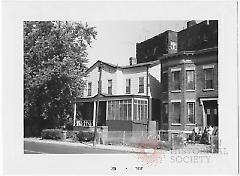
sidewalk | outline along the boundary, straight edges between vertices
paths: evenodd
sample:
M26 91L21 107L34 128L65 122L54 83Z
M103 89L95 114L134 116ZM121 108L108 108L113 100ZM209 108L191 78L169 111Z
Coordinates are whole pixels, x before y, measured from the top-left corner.
M95 148L108 150L112 150L125 151L135 153L145 153L149 154L153 153L152 149L145 149L132 147L126 146L110 145L96 144L96 146L94 147L92 142L87 142L83 143L77 142L72 142L67 140L65 141L60 141L52 140L37 138L24 138L24 141L30 142L43 143L59 144L63 145L72 146L78 146L91 148Z

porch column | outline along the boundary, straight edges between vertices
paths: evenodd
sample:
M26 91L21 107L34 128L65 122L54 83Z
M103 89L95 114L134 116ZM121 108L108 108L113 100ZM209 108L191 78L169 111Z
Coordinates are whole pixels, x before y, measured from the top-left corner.
M134 99L132 97L132 103L131 108L132 106L132 112L131 117L132 115L131 119L133 122L134 113L137 113L135 112L134 111Z
M76 103L74 103L74 115L73 122L74 122L73 126L75 126L76 122Z
M106 101L106 122L108 119L108 101Z
M93 105L94 103L93 112L93 126L95 126L96 114L96 102L94 100Z
M202 107L203 119L203 131L207 125L206 124L206 117L204 105L202 100L200 100L200 103Z

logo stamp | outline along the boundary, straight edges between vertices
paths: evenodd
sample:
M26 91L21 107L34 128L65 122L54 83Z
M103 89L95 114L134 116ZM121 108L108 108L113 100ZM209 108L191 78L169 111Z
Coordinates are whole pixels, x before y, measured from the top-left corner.
M142 138L139 143L138 146L138 152L137 157L142 163L143 164L150 166L153 166L159 164L157 163L162 163L164 156L165 158L164 151L160 149L161 143L156 139L154 139Z

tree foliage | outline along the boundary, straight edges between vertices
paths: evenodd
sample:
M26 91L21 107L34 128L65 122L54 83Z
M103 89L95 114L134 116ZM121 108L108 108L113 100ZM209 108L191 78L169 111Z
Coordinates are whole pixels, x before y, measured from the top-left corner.
M87 48L91 46L91 42L96 38L97 33L95 28L79 22L59 21L25 21L24 24L24 119L32 121L36 125L40 127L49 127L53 128L66 122L66 117L72 117L72 106L71 102L74 97L81 96L83 92L84 81L83 79L86 68L87 58Z

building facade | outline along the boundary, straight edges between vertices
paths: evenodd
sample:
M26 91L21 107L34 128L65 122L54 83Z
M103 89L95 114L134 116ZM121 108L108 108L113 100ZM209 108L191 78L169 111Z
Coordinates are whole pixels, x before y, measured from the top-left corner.
M169 54L176 53L177 51L177 32L171 31L172 30L168 30L160 34L142 42L136 44L136 53L137 63L141 63L157 60L159 59L157 58L165 54Z
M180 130L190 134L196 125L202 129L211 125L216 129L218 126L218 47L211 48L189 52L184 51L173 54L160 57L162 69L161 70L162 89L161 94L161 120L160 125L162 130L166 130L170 134L179 133Z
M206 48L210 48L218 46L218 21L216 20L206 20L199 23L195 23L197 21L193 20L187 23L187 28L178 32L178 37L177 41L178 45L178 52L181 51L187 51L200 50Z
M194 21L189 21L186 29L179 32L167 31L136 45L136 58L130 57L128 66L120 66L98 61L87 70L86 85L84 92L84 97L76 99L74 109L74 123L75 129L84 126L94 126L97 118L97 126L107 126L109 131L141 131L160 130L168 134L170 139L171 135L182 132L190 134L197 125L202 130L210 125L215 128L218 128L218 38L218 21L212 21L204 21L198 24ZM99 74L100 76L100 83L99 114L96 119Z
M153 130L157 130L160 119L160 91L159 93L160 85L160 72L161 68L159 60L151 62L139 64L133 64L131 57L130 59L131 65L125 66L119 66L99 61L98 61L87 70L86 85L84 92L84 96L81 98L77 98L75 104L75 108L74 123L75 129L82 126L94 126L96 118L99 74L101 73L100 83L101 91L99 101L99 115L97 121L97 126L107 126L109 131L146 131L153 127ZM99 70L100 65L101 65L101 69Z

